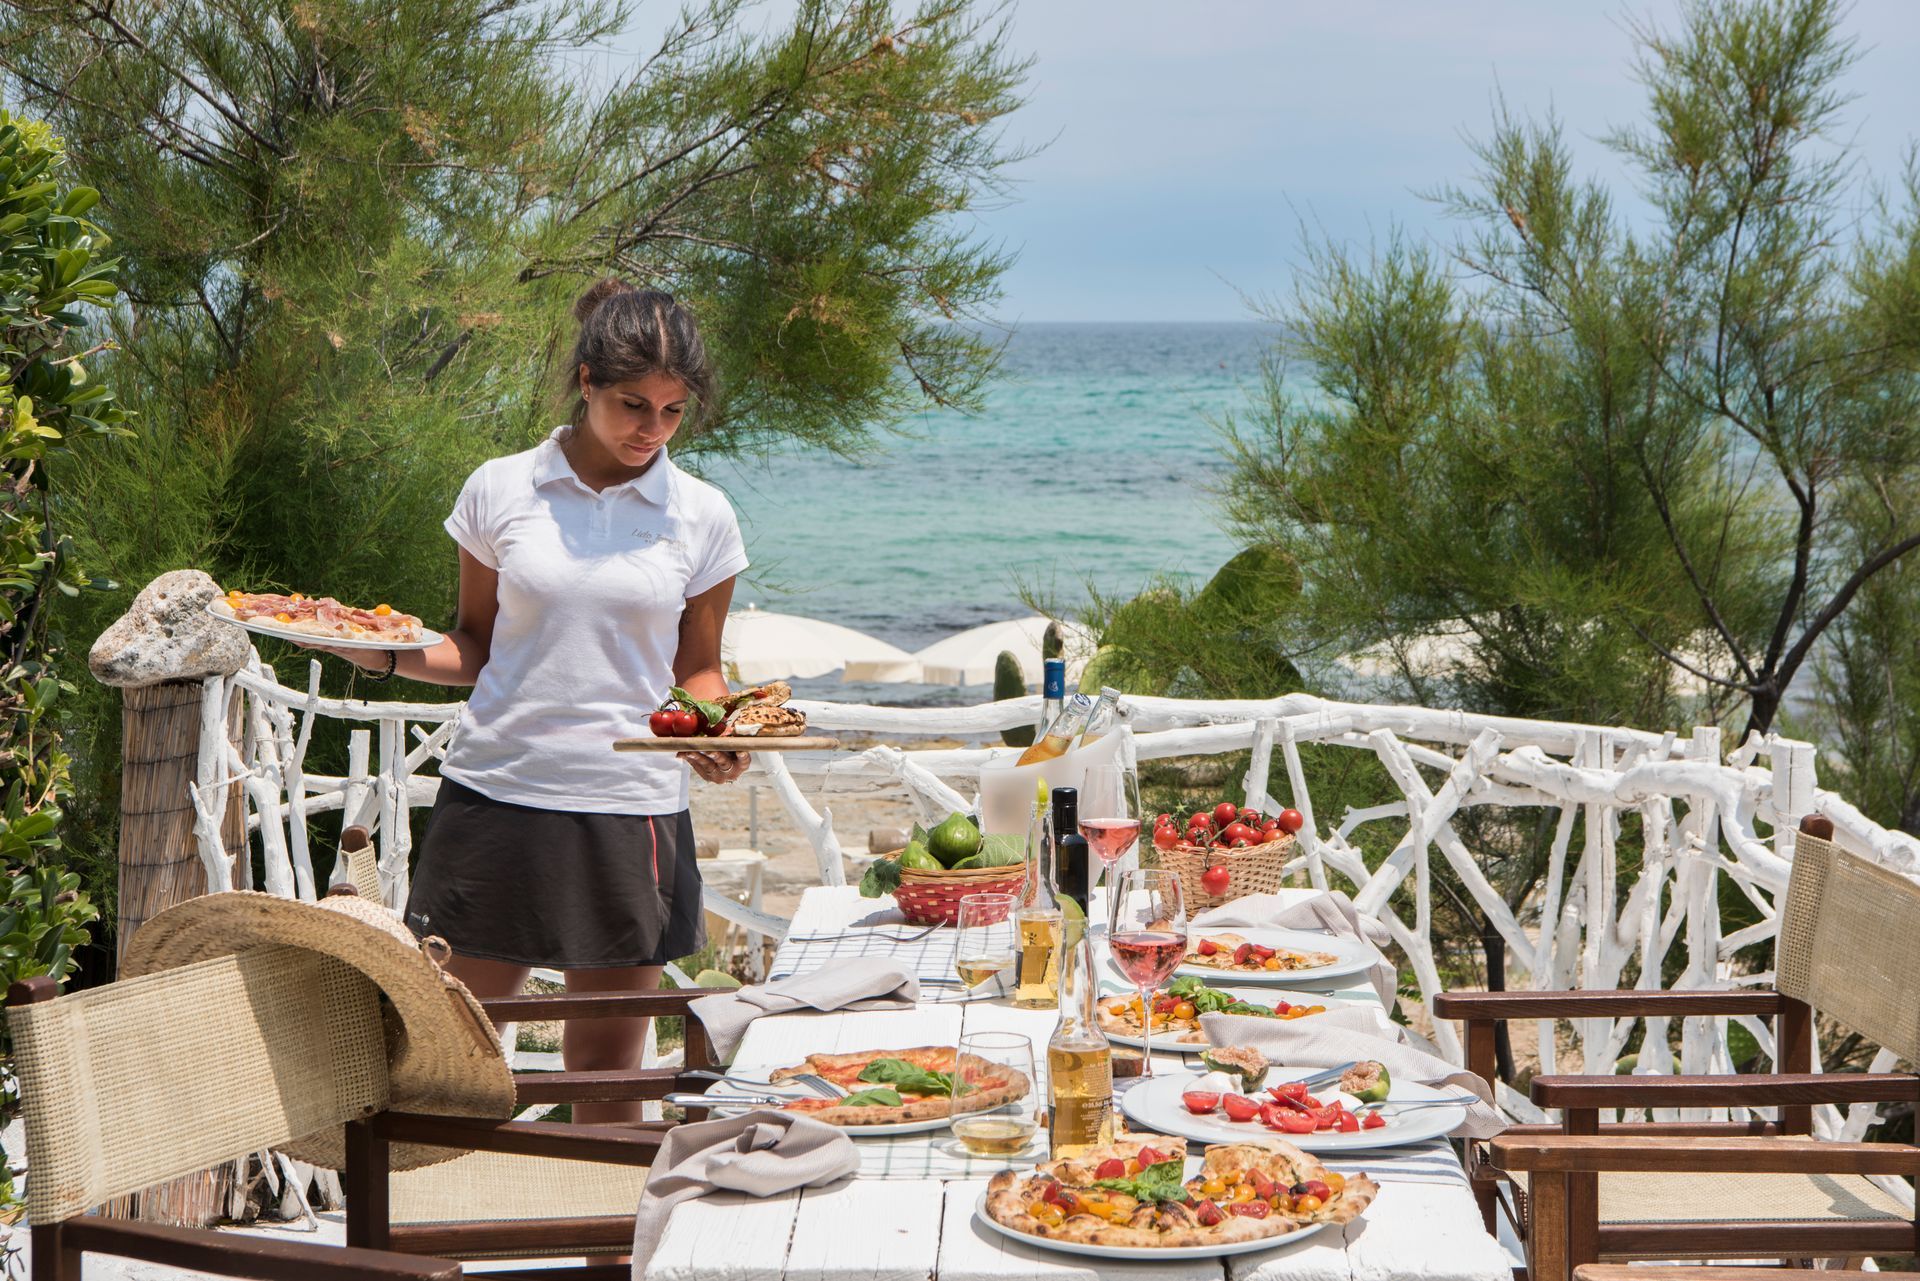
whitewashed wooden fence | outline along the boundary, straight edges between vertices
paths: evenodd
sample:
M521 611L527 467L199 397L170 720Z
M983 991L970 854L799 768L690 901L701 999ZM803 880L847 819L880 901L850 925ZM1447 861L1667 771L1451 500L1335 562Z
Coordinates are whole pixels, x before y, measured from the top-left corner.
M1252 752L1244 791L1256 808L1278 809L1271 785L1276 761L1306 822L1292 868L1321 888L1336 874L1352 885L1358 908L1383 922L1405 955L1424 998L1442 989L1431 931L1433 855L1444 859L1535 989L1613 988L1636 960L1639 986L1658 987L1664 958L1682 941L1689 962L1674 986L1691 989L1770 984L1772 974L1736 971L1735 952L1774 937L1798 819L1814 811L1832 818L1840 845L1920 879L1920 840L1876 826L1839 796L1816 788L1812 745L1769 735L1724 751L1718 729L1697 727L1690 735L1495 717L1429 708L1341 703L1295 693L1261 702L1130 698L1130 753L1142 760ZM445 747L461 705L323 699L316 662L303 689L285 686L255 658L243 672L206 682L199 780L193 788L200 850L212 884L228 884L232 869L219 836L229 783L238 780L265 869L261 890L309 899L316 892L306 821L334 810L373 829L385 901L397 908L407 896L410 809L433 802L439 779L421 769ZM828 756L756 756L751 777L771 788L816 853L822 884L843 884L847 873L830 808L835 795L905 794L928 819L965 806L993 747L928 750L880 746ZM1538 895L1515 910L1503 901L1453 823L1460 811L1479 806L1542 807L1558 812L1548 871ZM918 735L981 740L1036 720L1037 696L961 708L906 708L800 701L812 728L909 742ZM1334 816L1315 814L1299 748L1318 743L1376 755L1403 799ZM1729 1071L1726 1019L1686 1019L1678 1058L1684 1072ZM1634 1032L1635 1019L1585 1019L1571 1030L1582 1063L1609 1072ZM353 722L345 777L308 774L304 761L318 717ZM707 908L762 935L779 937L787 923L709 891ZM1637 877L1623 885L1615 847L1626 814L1640 815L1644 851ZM1872 1104L1822 1112L1816 1124L1829 1137L1859 1137L1878 1114ZM1352 837L1364 823L1399 832L1388 858L1369 870ZM1724 877L1755 907L1757 923L1723 932L1719 892ZM1553 1026L1540 1027L1542 1071L1560 1070ZM1459 1062L1462 1048L1449 1024L1432 1029L1440 1050ZM234 700L241 701L242 740L230 744L222 729ZM1771 1030L1757 1019L1739 1020L1769 1053ZM1666 1055L1641 1055L1641 1071L1666 1072ZM1651 1044L1665 1043L1671 1029L1657 1019L1647 1029ZM1533 1112L1522 1096L1502 1100L1521 1116ZM1872 1069L1888 1070L1894 1056L1882 1051ZM1390 904L1410 905L1410 924Z

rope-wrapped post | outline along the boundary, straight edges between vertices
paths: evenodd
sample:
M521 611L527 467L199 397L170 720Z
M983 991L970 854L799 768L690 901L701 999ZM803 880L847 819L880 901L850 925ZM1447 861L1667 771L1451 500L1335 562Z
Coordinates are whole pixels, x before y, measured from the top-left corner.
M213 619L205 608L221 591L204 572L183 569L159 576L136 596L128 612L100 635L89 653L90 671L104 684L123 690L117 945L120 953L143 922L171 905L233 884L210 883L197 832L194 783L206 783L198 789L220 836L226 870L245 858L244 810L230 781L202 777L202 762L225 762L233 721L224 714L224 681L245 666L252 651L243 631ZM108 1213L180 1225L207 1226L223 1214L232 1171L224 1167L157 1185L111 1206ZM202 742L209 730L222 736L217 743Z

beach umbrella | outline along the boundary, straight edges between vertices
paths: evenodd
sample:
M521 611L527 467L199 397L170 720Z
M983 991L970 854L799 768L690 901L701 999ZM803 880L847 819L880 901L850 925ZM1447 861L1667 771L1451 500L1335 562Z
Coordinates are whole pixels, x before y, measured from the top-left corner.
M1024 680L1030 685L1039 684L1043 678L1042 639L1050 620L1041 615L981 625L934 643L914 655L921 668L921 684L976 685L992 683L997 655L1003 651L1012 652L1020 662ZM1083 628L1070 622L1060 622L1065 642L1062 655L1067 661L1070 680L1097 648L1094 638Z
M732 678L752 684L787 678L812 678L845 669L844 679L883 682L912 681L918 678L918 666L912 656L897 647L856 630L826 621L762 610L750 604L743 609L730 612L723 635L722 661Z

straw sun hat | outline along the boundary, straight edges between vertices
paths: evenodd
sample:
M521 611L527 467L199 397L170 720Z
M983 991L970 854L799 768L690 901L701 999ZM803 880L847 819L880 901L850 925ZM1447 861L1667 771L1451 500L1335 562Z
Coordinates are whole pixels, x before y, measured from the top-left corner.
M132 977L270 946L293 946L336 958L366 975L381 990L389 1066L390 1107L400 1111L497 1119L513 1115L514 1086L493 1025L470 992L437 964L407 927L382 906L351 894L331 896L315 904L258 892L228 891L201 896L168 908L152 918L134 935L121 962L122 975ZM338 1169L344 1166L344 1129L332 1126L286 1146L287 1154L316 1166ZM391 1169L402 1170L437 1163L460 1155L452 1149L395 1145Z

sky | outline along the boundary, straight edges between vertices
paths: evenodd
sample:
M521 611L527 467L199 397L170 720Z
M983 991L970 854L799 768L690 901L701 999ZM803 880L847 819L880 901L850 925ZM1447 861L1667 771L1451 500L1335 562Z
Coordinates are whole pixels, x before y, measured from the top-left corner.
M1305 233L1365 246L1397 224L1416 236L1447 239L1453 228L1418 194L1471 174L1470 136L1485 136L1498 94L1516 114L1559 114L1582 168L1626 191L1629 177L1597 139L1640 116L1644 97L1631 75L1631 18L1673 23L1678 0L1622 5L1616 0L1212 0L1015 0L1011 47L1035 57L1025 105L1007 122L1010 140L1043 149L1013 170L1013 200L977 216L978 235L1017 251L998 318L1015 324L1054 321L1217 321L1249 318L1245 296L1285 297ZM1848 82L1858 98L1845 117L1857 153L1870 173L1895 179L1920 122L1920 0L1857 0L1845 23L1863 53ZM662 22L667 6L648 5L640 25ZM791 8L776 0L767 17Z

